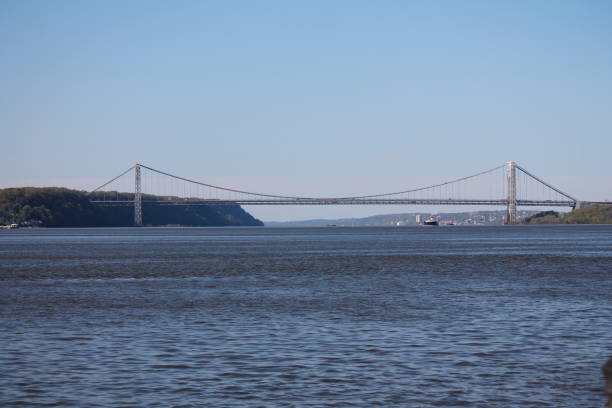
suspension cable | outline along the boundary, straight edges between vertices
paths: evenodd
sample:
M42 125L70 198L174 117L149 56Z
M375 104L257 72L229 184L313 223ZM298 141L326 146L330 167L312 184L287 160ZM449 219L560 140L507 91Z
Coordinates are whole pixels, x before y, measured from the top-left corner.
M505 167L505 164L500 166L468 176L437 184L407 190L388 193L358 196L321 198L333 200L344 200L367 199L391 196L439 188L474 178L486 174L491 173ZM268 194L251 192L247 191L222 187L193 180L162 171L140 164L141 167L156 173L167 176L176 180L180 180L202 186L224 191L262 197L295 200L316 200L320 198ZM524 173L552 190L573 201L578 201L578 200L549 184L526 170L517 164L516 167ZM105 183L88 193L91 194L105 187L134 169L136 165L130 167L119 175Z
M516 167L527 175L531 177L537 181L553 190L558 193L573 201L578 201L577 199L567 194L551 185L534 175L518 165L516 165Z
M247 191L228 188L218 186L196 181L175 175L146 166L141 164L140 166L149 170L177 179L196 184L208 187L226 191L251 195L270 198L279 198L297 200L315 200L319 198L268 194L251 192ZM495 171L506 166L502 165L491 169L468 176L446 182L419 188L395 192L370 195L342 197L330 197L325 199L342 200L347 200L372 198L396 195L420 191L448 185L454 183L466 180Z
M252 195L271 198L275 198L298 199L302 200L307 199L312 199L314 198L298 197L290 196L274 195L258 193L251 192L233 189L217 186L193 180L178 176L162 171L146 166L141 164L140 166L150 170L167 176L173 178L200 185L221 190L232 192Z
M478 173L470 176L464 177L446 182L442 183L414 189L396 192L390 193L379 194L362 196L348 197L344 197L341 199L349 199L372 198L386 196L397 195L401 194L414 192L445 186L450 184L459 182L480 176L497 170L504 167L506 165L502 165L497 167L484 171Z
M109 184L118 179L133 169L134 169L135 166L131 166L131 167L116 177L107 182L88 193L88 195L93 193L99 190Z

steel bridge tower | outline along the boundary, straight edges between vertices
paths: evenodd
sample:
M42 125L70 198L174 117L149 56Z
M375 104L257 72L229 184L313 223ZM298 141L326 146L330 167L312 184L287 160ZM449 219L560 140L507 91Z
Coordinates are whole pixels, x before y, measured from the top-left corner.
M141 184L141 167L138 163L134 166L135 172L135 182L134 205L134 226L142 226L142 217Z
M517 220L517 197L516 174L516 166L517 166L515 161L510 161L506 163L507 183L507 203L506 224L516 224Z

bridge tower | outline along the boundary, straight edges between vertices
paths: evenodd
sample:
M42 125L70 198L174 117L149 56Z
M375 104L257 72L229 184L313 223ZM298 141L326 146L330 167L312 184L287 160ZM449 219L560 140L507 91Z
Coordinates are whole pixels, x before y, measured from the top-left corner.
M507 183L507 203L506 224L516 224L517 220L517 197L516 174L516 161L510 161L506 163Z
M135 172L135 183L134 206L134 226L142 226L142 212L141 189L141 167L138 163L134 166Z

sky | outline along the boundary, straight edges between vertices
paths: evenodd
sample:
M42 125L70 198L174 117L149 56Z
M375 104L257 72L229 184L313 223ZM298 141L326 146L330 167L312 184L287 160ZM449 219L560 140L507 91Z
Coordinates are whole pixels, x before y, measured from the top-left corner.
M90 190L137 162L200 181L251 191L304 196L357 195L402 190L471 174L514 160L536 175L583 200L612 199L612 1L601 1L300 1L60 1L1 0L0 5L0 187L57 185ZM272 220L348 217L423 210L415 207L287 207L246 207L259 219Z

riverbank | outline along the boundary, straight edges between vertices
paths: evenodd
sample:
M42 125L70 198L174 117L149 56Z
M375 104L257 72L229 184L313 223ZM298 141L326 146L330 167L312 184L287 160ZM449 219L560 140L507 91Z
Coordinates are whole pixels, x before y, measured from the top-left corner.
M91 204L87 192L55 187L42 188L26 187L0 189L0 224L23 226L54 227L125 227L133 225L134 210L132 206L102 207ZM150 226L179 225L184 226L263 226L262 222L258 220L237 205L211 205L201 206L179 205L147 205L147 201L162 200L164 198L145 194L143 198L143 225ZM112 198L121 195L129 196L129 193L108 193Z

